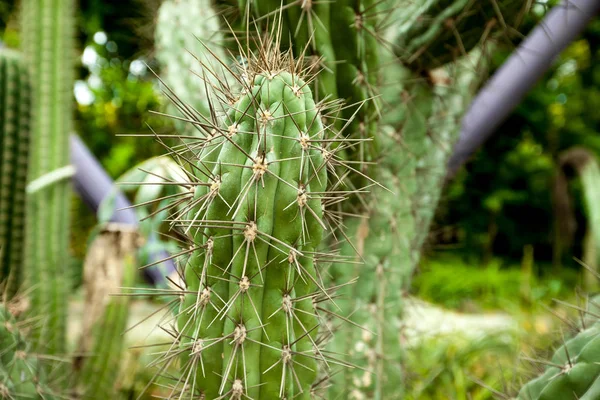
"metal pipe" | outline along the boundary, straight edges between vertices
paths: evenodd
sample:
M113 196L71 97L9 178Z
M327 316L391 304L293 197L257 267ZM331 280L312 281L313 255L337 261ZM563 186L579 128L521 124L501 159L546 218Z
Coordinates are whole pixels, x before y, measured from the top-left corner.
M486 84L473 101L468 112L463 118L460 136L448 164L449 176L454 175L457 171L480 146L490 137L536 83L552 65L555 59L585 28L588 24L600 11L600 0L564 0L549 12L542 22L538 24L516 50Z
M113 181L93 155L77 135L71 134L70 139L71 162L75 169L73 179L74 187L81 199L96 213L103 201L110 195L114 195L114 211L109 221L127 224L133 226L139 226L139 221L133 209L129 208L131 204L125 195L118 189ZM175 271L175 265L171 259L162 263L144 269L145 277L156 285L165 284L166 276ZM156 251L150 255L151 262L167 258L169 254L165 251ZM146 239L151 243L159 240L155 234Z

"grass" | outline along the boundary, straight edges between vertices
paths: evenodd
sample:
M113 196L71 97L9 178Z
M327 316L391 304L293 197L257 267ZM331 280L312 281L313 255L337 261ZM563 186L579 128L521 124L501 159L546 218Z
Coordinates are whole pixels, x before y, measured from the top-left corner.
M468 265L457 256L446 256L426 260L421 264L420 269L412 283L412 293L418 297L447 308L463 311L503 310L519 305L527 307L542 304L550 304L553 298L571 298L574 293L573 289L577 286L578 273L571 270L563 270L561 276L546 276L541 278L522 272L521 266L517 265L504 266L500 260L496 259L484 266L478 266Z

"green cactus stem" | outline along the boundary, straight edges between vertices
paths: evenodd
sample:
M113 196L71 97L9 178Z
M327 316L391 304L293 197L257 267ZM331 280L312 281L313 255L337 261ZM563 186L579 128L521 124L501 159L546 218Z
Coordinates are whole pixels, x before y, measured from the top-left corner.
M65 348L67 301L70 289L68 264L69 212L70 185L64 173L69 171L69 135L72 131L72 116L74 37L74 20L75 2L71 0L23 0L21 18L23 54L30 71L33 103L32 112L30 165L29 170L29 182L44 182L49 175L60 176L65 178L46 186L38 187L35 193L30 193L28 202L25 271L32 316L41 319L32 337L36 351L49 354L64 354Z
M326 140L331 134L321 118L329 112L329 105L321 102L315 103L302 62L293 60L290 53L279 53L279 37L264 39L257 53L244 48L245 62L230 67L237 86L221 81L211 94L218 112L200 124L205 136L189 144L197 149L193 158L184 162L190 181L185 185L194 195L185 211L177 213L172 220L173 226L189 239L189 247L183 250L181 306L177 314L176 346L164 356L167 363L177 353L181 359L181 377L170 395L214 399L237 398L268 399L310 399L317 380L319 364L332 366L338 362L324 352L320 326L322 303L332 300L333 289L324 288L321 278L322 261L332 257L319 249L323 238L336 222L328 212L328 205L335 204L352 193L338 189L328 190L338 184L339 177L330 178L331 169L343 165L332 143L345 139ZM188 149L175 152L177 160Z
M47 376L40 360L33 354L31 345L21 331L21 326L10 312L10 305L0 304L0 350L0 395L1 399L54 399L59 398L49 386Z
M19 53L3 48L0 52L0 122L0 180L0 295L6 298L10 298L15 295L22 282L23 261L24 255L26 194L25 190L27 179L29 144L29 136L31 113L31 98L29 76Z
M136 274L136 251L139 246L140 238L137 230L125 225L112 223L103 227L94 240L87 253L84 267L85 313L83 320L83 327L74 364L76 379L75 385L78 398L108 399L115 396L117 392L116 382L120 372L124 348L124 336L129 310L130 296L118 295L122 287L129 288L134 286Z
M361 368L343 369L332 378L329 398L370 399L404 399L403 374L402 318L403 294L408 289L411 276L418 261L443 183L446 161L460 128L460 115L466 110L484 66L477 63L482 54L476 52L460 63L437 72L438 79L434 81L421 78L405 79L414 75L401 65L396 65L386 78L404 82L399 99L383 99L398 108L394 111L396 128L388 126L381 130L378 139L382 148L378 165L378 179L386 184L388 190L376 187L372 191L368 208L361 217L345 221L356 248L342 247L342 255L355 258L353 263L337 263L332 266L331 275L335 284L358 277L357 284L343 288L339 292L342 315L349 315L354 325L333 326L333 330L342 330L332 340L329 350L344 355L344 360Z

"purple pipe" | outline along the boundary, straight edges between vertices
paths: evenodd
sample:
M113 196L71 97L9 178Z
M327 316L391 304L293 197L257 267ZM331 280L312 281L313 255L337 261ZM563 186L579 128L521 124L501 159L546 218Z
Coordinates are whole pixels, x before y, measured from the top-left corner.
M74 186L81 199L95 212L97 212L103 200L111 194L115 195L114 211L109 221L136 226L140 225L138 219L133 209L123 209L132 205L125 195L118 189L113 181L93 155L77 135L70 135L70 142L71 162L76 171L73 180ZM157 286L166 283L165 276L175 271L175 266L173 260L169 260L144 269L145 277ZM156 261L167 258L169 254L165 251L158 251L150 255L151 260ZM156 234L146 239L150 242L158 241Z
M481 145L489 138L543 75L552 65L555 59L585 28L588 24L600 11L600 0L565 0L552 9L544 19L529 35L482 89L472 103L469 110L463 119L460 136L448 165L449 176L453 176L456 172Z

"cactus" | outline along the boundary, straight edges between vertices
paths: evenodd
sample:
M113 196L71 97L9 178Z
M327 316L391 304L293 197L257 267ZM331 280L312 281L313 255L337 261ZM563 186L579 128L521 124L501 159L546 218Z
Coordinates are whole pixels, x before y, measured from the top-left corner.
M324 235L335 223L325 207L343 200L350 192L330 189L340 183L328 176L333 165L339 168L344 166L332 144L345 141L339 134L333 134L322 121L330 105L322 102L315 103L302 60L294 61L290 53L281 53L278 45L281 38L262 38L257 53L249 48L239 51L247 57L229 68L237 85L222 80L212 89L211 98L219 112L199 124L205 136L188 145L197 149L193 159L181 159L188 149L172 149L176 159L188 166L189 183L184 184L194 195L182 212L177 212L172 219L173 226L188 238L189 244L181 253L182 279L181 306L175 317L177 330L171 334L177 339L171 351L166 352L162 361L170 364L175 353L181 357L181 375L170 396L241 399L310 398L317 380L318 364L336 362L324 353L320 336L321 303L332 299L334 289L325 288L321 280L321 264L331 258L319 249Z
M335 336L331 344L331 350L345 355L344 360L362 368L344 369L334 376L329 398L370 399L403 399L402 342L402 319L403 292L407 290L411 275L420 255L420 249L435 209L444 176L444 163L450 153L452 143L458 136L461 113L465 110L482 69L473 67L479 55L475 54L460 64L437 72L447 78L434 83L424 79L407 81L401 93L403 100L391 103L399 105L397 129L387 126L378 136L382 150L377 170L378 178L391 192L377 187L372 191L369 209L365 211L362 219L347 222L359 253L354 255L355 264L339 263L333 265L331 273L334 283L348 280L355 276L359 276L358 283L339 292L347 300L342 307L342 315L351 315L351 320L363 329L347 326L341 327L345 333ZM353 250L346 245L341 254L351 257ZM408 72L402 67L397 67L394 75L401 76Z
M329 320L330 331L343 331L330 340L328 350L342 357L342 371L320 373L322 381L333 380L328 397L360 399L402 398L402 355L401 340L402 294L417 263L441 191L447 159L459 131L460 118L485 70L477 61L481 54L476 54L456 63L457 53L448 48L447 32L440 21L431 31L424 30L423 16L437 14L439 21L454 15L458 22L452 32L467 38L482 37L486 27L477 24L470 13L481 8L473 1L430 1L425 4L392 0L380 2L338 0L334 2L299 1L284 5L277 1L241 2L233 6L220 3L229 26L235 27L237 40L245 40L247 26L258 25L264 31L281 28L285 39L275 45L305 52L309 66L323 70L311 83L316 97L334 100L344 99L353 104L330 122L334 128L343 124L352 138L376 140L373 144L359 140L338 153L350 163L368 161L378 162L377 177L389 190L375 186L361 204L340 213L347 232L338 232L336 236L350 236L357 245L343 244L340 249L342 258L354 262L335 262L331 269L331 285L340 292L330 313L349 317L360 329ZM412 59L403 58L402 49L408 43L427 51L411 52ZM505 1L499 11L515 11ZM464 53L476 45L470 39ZM515 14L507 15L507 21L512 24ZM380 94L378 101L364 101ZM357 277L356 285L344 285ZM354 120L346 125L345 119L353 116ZM354 218L352 214L362 214L362 218ZM353 180L349 187L362 182ZM347 369L348 364L361 368ZM390 124L390 129L379 122Z
M27 219L27 231L25 267L27 287L32 289L30 293L31 315L42 319L32 336L35 350L50 354L63 354L65 350L66 315L69 284L68 256L70 183L64 179L72 172L69 166L69 135L72 131L72 103L74 40L74 18L75 2L71 0L51 0L42 2L35 0L23 0L22 5L22 41L24 57L30 72L33 104L32 111L30 164L29 169L30 192Z
M577 305L570 306L577 310L581 318L581 326L578 333L570 339L565 341L553 354L549 361L530 359L528 360L545 367L541 375L525 383L517 394L515 400L571 399L586 400L597 399L600 395L600 322L598 318L599 298L597 294L596 296L587 298L587 307L583 308Z
M26 339L20 330L20 326L9 310L10 306L1 303L0 308L0 360L0 398L5 399L27 398L32 399L53 399L58 398L50 387L45 372L41 367L41 361L32 352L31 345Z
M588 400L596 399L600 394L600 323L596 322L593 326L581 332L573 338L565 342L554 354L542 376L535 379L526 384L520 391L517 400L571 399Z
M222 36L220 30L218 15L214 12L209 0L168 0L160 5L155 33L156 51L156 56L161 68L161 80L170 88L169 94L174 93L180 98L181 102L203 115L210 116L210 107L207 96L207 88L216 83L216 78L211 75L201 75L203 65L211 62L213 53L220 58L225 59L224 53L221 47ZM187 118L191 111L187 108L178 110L173 102L168 102L168 112L178 118ZM179 120L175 120L178 131L190 134L196 132L192 125Z
M25 189L27 177L31 99L29 77L19 54L3 48L0 52L0 118L1 122L0 141L0 294L7 298L13 297L22 282L22 268L24 256L25 222L25 212L26 202Z
M133 287L136 273L135 253L139 245L139 236L136 229L126 225L112 223L102 227L87 253L84 269L85 311L83 322L83 330L81 334L74 365L76 376L75 386L78 398L92 398L105 399L114 396L117 388L115 387L123 357L124 332L126 328L130 296L117 296L121 287Z
M380 51L387 48L381 34L386 25L385 13L391 13L394 0L374 1L358 1L338 0L333 1L298 1L283 5L278 1L240 1L229 14L237 15L243 22L233 20L227 22L245 31L244 23L248 21L251 26L257 23L268 31L272 20L281 15L281 23L283 35L282 46L287 48L288 42L297 54L305 54L308 66L313 69L321 71L311 84L317 100L342 100L346 105L331 121L338 129L345 126L345 133L358 141L344 150L346 160L359 160L365 173L369 162L377 159L375 138L381 113L381 106L378 98L381 81ZM357 187L364 186L366 181L364 177L353 183ZM245 35L239 32L237 36L243 39Z
M595 155L591 150L581 147L574 147L563 151L559 155L556 168L553 192L553 201L555 205L555 216L556 220L555 231L555 264L560 262L564 248L572 243L576 225L573 207L569 194L569 187L566 173L567 167L575 170L581 180L585 208L588 219L587 228L583 249L583 261L586 266L584 281L584 286L587 291L593 291L598 285L598 257L600 257L600 210L597 206L599 197L598 184L600 180L600 166Z

